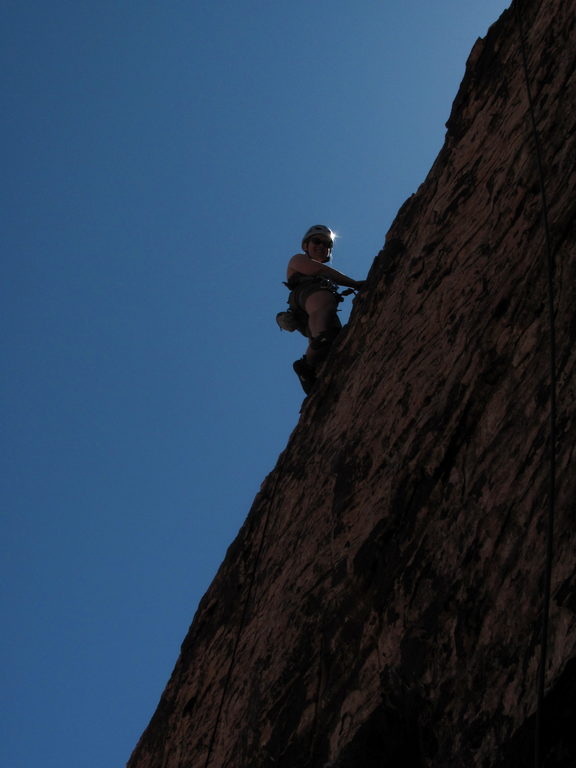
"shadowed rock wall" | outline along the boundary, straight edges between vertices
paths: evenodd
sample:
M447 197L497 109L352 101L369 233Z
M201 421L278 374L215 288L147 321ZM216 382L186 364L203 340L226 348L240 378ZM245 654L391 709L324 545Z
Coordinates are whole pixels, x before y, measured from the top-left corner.
M241 768L504 767L532 765L550 478L550 321L541 189L523 71L515 4L474 47L447 126L446 142L422 187L403 205L371 270L368 293L356 300L350 322L327 360L324 378L303 406L300 420L274 470L265 480L244 525L199 608L158 708L129 761L129 768ZM575 766L576 621L574 504L576 479L572 460L575 442L576 117L575 4L568 0L526 0L517 4L525 31L530 82L540 141L554 261L557 396L556 515L544 729L547 766Z

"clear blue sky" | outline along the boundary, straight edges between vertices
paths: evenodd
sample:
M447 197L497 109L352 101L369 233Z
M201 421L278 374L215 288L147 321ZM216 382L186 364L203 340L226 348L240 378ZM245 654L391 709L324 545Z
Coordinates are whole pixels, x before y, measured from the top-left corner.
M446 120L472 46L509 3L500 0L146 0L1 0L2 161L1 222L2 248L2 554L2 726L0 764L8 768L121 768L156 707L196 608L247 513L254 496L295 427L303 395L290 364L304 349L303 338L279 332L273 316L285 306L284 269L308 225L325 222L340 234L333 266L359 279L365 276L401 203L421 184L443 142Z

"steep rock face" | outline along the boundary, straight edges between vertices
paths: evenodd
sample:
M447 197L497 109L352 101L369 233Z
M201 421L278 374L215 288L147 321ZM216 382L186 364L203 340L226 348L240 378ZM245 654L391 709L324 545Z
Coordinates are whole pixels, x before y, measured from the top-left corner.
M474 48L448 123L445 145L420 190L404 204L369 275L369 292L357 300L348 326L330 355L322 382L303 406L300 421L274 471L266 478L245 523L200 606L159 707L128 763L130 768L254 768L420 766L446 768L531 765L545 580L547 519L550 511L550 424L556 425L555 525L543 745L550 766L575 766L576 611L574 502L576 481L572 461L575 442L574 402L576 146L575 12L571 0L526 0L509 9ZM546 247L540 179L521 56L519 18L525 31L527 63L542 157L551 249L554 260L557 408L552 422L551 342Z

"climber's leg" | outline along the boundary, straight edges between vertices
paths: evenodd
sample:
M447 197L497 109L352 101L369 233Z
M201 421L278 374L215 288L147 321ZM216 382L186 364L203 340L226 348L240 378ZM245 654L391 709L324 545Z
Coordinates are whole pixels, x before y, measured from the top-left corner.
M332 292L325 290L313 292L306 300L305 309L308 315L308 326L310 337L310 342L305 356L308 363L313 368L317 366L324 360L333 341L342 327L337 315L338 299Z

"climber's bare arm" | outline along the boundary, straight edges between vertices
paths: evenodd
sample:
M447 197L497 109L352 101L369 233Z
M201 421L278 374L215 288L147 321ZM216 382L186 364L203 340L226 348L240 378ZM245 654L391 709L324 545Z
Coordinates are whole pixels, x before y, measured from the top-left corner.
M327 265L309 258L306 254L297 254L290 259L288 266L288 279L295 273L298 273L311 276L322 275L340 285L360 290L364 285L364 281L357 281Z

